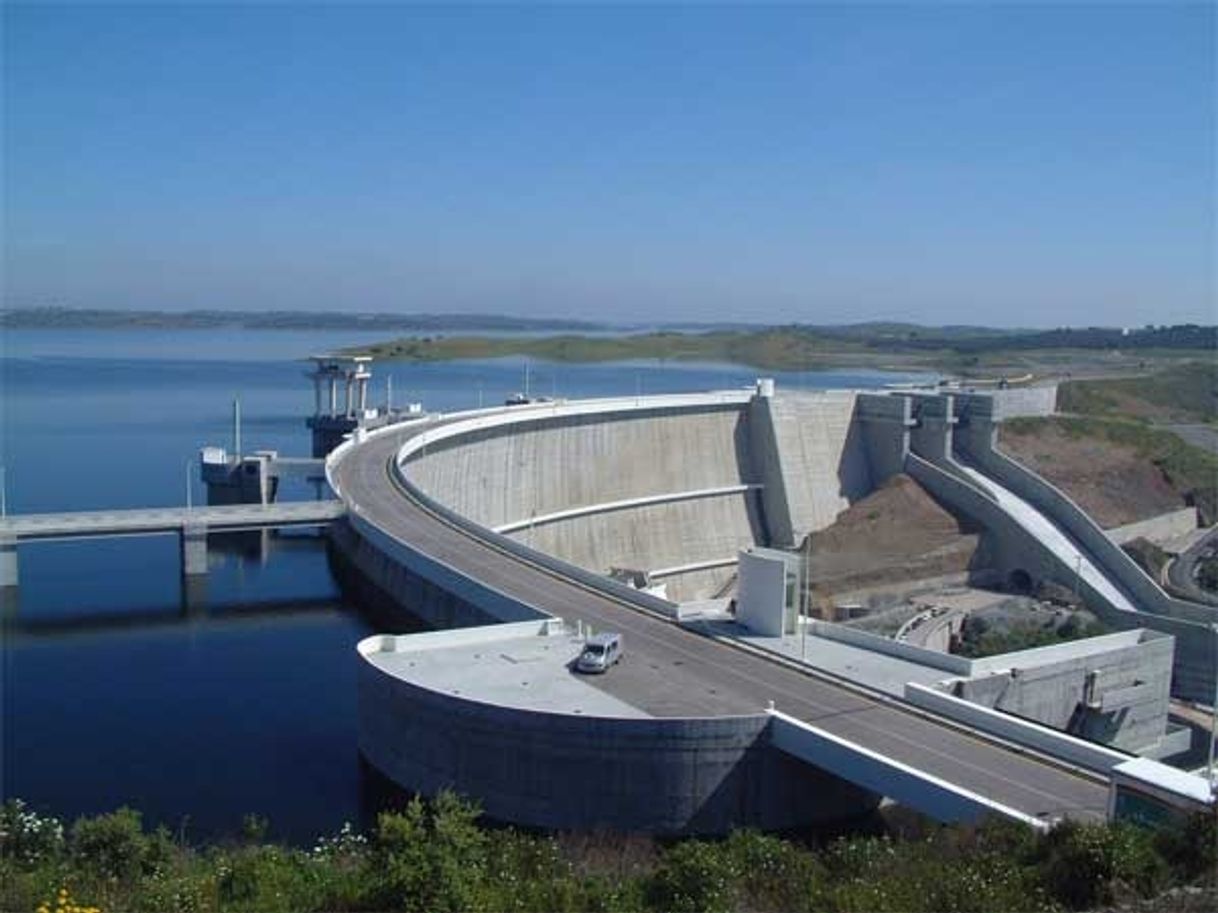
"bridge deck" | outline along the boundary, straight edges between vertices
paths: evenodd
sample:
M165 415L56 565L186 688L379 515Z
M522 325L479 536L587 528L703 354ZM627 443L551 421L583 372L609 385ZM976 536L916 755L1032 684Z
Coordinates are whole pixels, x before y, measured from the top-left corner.
M349 453L334 467L335 481L356 514L413 549L544 613L623 633L629 659L612 675L599 677L594 686L654 716L700 717L765 712L769 705L849 741L1033 817L1063 816L1102 820L1106 811L1107 786L1092 778L915 713L892 702L858 692L689 631L515 557L450 525L405 496L395 485L389 472L392 458L411 429L374 437Z
M343 515L345 507L341 501L309 501L268 504L157 508L12 515L0 519L0 538L20 541L179 531L188 526L205 526L210 531L229 531L275 527L315 525L331 521Z

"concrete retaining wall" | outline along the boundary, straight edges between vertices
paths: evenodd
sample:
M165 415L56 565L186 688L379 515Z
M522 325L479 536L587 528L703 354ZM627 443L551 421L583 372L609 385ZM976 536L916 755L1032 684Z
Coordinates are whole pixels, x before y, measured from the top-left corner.
M1056 383L1027 387L998 389L989 394L994 406L994 416L997 421L1018 417L1048 416L1056 413L1057 387Z
M432 691L393 677L364 660L359 667L359 734L361 752L375 767L405 788L429 795L448 787L479 800L489 817L521 825L567 830L623 830L670 834L720 834L739 827L786 829L857 815L878 804L878 797L779 752L768 744L769 719L765 715L708 719L613 719L526 711L476 702Z
M841 511L873 489L861 431L853 420L857 394L853 391L826 391L813 393L781 392L772 397L756 397L750 405L751 443L757 474L766 484L765 513L770 522L771 545L792 547L809 533L830 526Z
M985 530L981 548L993 570L1003 582L1015 571L1024 571L1034 580L1046 579L1073 585L1073 572L1053 552L1028 533L991 498L969 482L949 472L941 465L932 464L912 452L907 458L905 471L939 501Z
M1108 537L1115 543L1120 545L1138 538L1144 538L1156 544L1185 535L1197 529L1198 525L1197 511L1195 507L1188 507L1107 530Z
M818 637L837 641L868 650L896 657L953 674L965 676L971 674L972 662L966 658L931 650L843 625L813 620L808 631Z
M941 691L911 682L905 685L905 700L925 710L957 721L967 726L1034 749L1088 769L1106 773L1118 764L1131 759L1129 754L1103 747L1049 728L1045 726L954 697Z
M1172 669L1173 645L1171 637L1148 631L1139 633L1130 632L981 660L974 667L973 676L954 685L956 697L1049 726L1111 747L1135 753L1155 748L1165 735ZM1090 698L1098 707L1087 709L1089 676L1095 676Z
M965 422L955 435L957 449L977 467L1044 514L1079 545L1110 580L1123 588L1145 616L1138 624L1172 634L1176 639L1176 673L1172 692L1187 699L1213 701L1213 680L1218 671L1213 637L1207 626L1218 621L1218 610L1168 596L1086 513L1057 488L994 448L995 427L989 419L991 407L984 397L972 397L965 399ZM1131 626L1101 613L1106 623Z

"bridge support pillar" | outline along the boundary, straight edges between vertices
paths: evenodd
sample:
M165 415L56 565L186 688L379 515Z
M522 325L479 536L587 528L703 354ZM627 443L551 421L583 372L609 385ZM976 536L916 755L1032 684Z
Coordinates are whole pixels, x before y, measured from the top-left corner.
M0 536L0 590L16 589L19 582L19 574L17 544L15 537L9 536Z
M17 543L15 538L11 536L0 536L0 615L8 616L17 610L18 598L18 591L19 576Z
M180 543L182 562L182 577L198 576L207 574L207 528L205 524L185 524L180 533Z

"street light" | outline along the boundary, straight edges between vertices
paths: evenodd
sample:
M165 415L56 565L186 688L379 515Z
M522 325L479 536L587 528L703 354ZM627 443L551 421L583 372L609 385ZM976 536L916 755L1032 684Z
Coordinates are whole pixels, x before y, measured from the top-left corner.
M1218 738L1218 623L1211 623L1211 629L1215 636L1215 642L1214 665L1215 671L1213 676L1215 689L1212 708L1211 731L1207 769L1212 793L1214 792L1216 779L1215 774L1215 743Z
M187 511L192 510L192 496L191 473L193 465L193 459L187 459L185 466L185 479L186 507Z

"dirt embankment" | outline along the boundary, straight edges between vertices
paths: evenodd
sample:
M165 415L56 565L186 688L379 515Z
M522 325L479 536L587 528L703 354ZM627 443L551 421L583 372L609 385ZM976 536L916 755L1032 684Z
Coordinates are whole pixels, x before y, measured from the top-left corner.
M811 580L815 591L824 594L845 592L859 588L946 575L968 570L979 545L979 530L966 527L932 498L915 480L903 474L888 480L884 485L845 510L829 528L811 534Z
M1102 526L1110 528L1141 520L1184 507L1193 502L1192 487L1185 479L1172 478L1138 442L1122 443L1109 437L1083 434L1058 421L1008 422L1001 426L999 446L1008 455L1061 489Z

